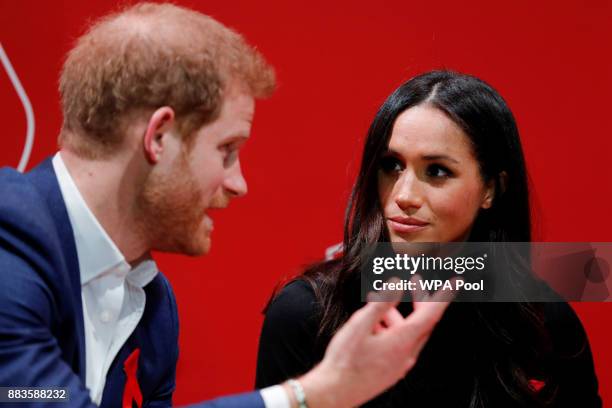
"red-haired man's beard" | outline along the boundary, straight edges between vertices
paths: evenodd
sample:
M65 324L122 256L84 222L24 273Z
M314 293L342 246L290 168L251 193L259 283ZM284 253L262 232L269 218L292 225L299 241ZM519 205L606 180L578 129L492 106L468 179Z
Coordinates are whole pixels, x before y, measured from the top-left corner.
M149 242L150 250L179 253L192 256L202 255L209 251L211 242L210 236L212 229L211 221L205 215L209 200L205 199L185 159L169 174L164 175L152 173L145 182L137 200L140 228L144 237Z

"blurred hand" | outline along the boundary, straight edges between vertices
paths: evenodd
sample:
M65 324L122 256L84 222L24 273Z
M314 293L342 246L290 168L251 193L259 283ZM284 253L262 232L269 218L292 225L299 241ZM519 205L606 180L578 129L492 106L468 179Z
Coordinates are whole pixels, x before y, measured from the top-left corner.
M454 296L453 291L439 291L433 295L417 290L414 294L414 311L404 319L396 308L403 295L402 291L388 291L368 295L369 303L354 313L333 338L328 347L323 361L300 379L310 408L345 407L353 407L364 403L383 392L405 376L414 365L419 354L435 326ZM420 277L416 275L411 279L417 281Z

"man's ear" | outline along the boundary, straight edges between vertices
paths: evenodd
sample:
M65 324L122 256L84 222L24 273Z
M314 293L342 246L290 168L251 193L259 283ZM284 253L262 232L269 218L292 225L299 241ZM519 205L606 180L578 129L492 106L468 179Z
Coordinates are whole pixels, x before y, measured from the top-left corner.
M165 106L155 110L150 117L144 134L143 143L146 158L152 165L158 162L164 150L167 135L175 121L175 114L172 108Z
M505 192L507 183L508 176L506 172L504 170L498 174L497 180L493 177L487 184L483 202L482 203L481 208L486 209L491 208L496 192L499 194L503 194ZM499 189L499 191L496 190Z

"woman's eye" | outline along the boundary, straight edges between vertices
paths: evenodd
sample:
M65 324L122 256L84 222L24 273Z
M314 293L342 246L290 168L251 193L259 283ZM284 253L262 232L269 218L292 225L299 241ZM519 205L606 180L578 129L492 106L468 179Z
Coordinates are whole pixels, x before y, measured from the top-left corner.
M429 177L436 178L447 178L452 176L453 174L449 169L443 166L435 164L434 164L427 166L427 174Z
M380 162L380 167L382 171L388 174L397 173L398 173L402 171L404 169L402 163L397 159L393 157L383 157Z

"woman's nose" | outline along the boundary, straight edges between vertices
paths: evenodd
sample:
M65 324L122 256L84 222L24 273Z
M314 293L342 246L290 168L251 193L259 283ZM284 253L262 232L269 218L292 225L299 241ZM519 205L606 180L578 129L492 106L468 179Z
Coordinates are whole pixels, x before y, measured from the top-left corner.
M395 201L398 206L401 209L406 212L411 209L419 209L423 204L424 199L422 187L420 181L413 172L404 171L398 180L396 185L397 189L395 197Z

